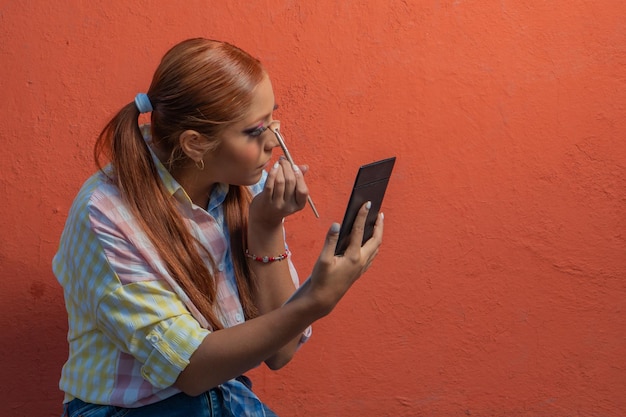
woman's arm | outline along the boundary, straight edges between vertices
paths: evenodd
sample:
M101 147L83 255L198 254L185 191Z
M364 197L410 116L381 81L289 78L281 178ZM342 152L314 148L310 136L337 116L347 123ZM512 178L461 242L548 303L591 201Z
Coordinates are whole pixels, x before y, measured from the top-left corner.
M256 198L251 207L248 230L248 249L250 253L259 256L275 256L285 253L285 239L283 225L283 218L305 207L308 189L304 180L305 167L295 169L286 159L281 159L270 171L266 179L263 192ZM287 260L265 263L249 260L250 269L254 273L257 286L255 301L261 315L265 314L282 306L287 299L293 294L295 288L289 268L289 264ZM298 333L271 356L264 360L270 369L279 369L288 363L292 358L300 342L302 334Z
M175 385L184 392L192 396L198 395L228 380L236 377L251 369L269 357L291 340L297 337L311 323L325 315L327 307L320 303L315 303L310 300L303 300L299 303L292 303L284 308L280 308L239 325L211 333L206 337L192 356L188 365L178 378Z
M255 301L260 315L264 315L281 307L284 303L294 292L295 288L289 267L289 261L285 260L265 263L249 260L249 265L256 278L257 287ZM285 247L282 223L273 229L251 226L249 236L265 236L264 239L249 238L249 252L259 256L276 256L285 252ZM295 354L306 326L298 333L294 334L294 338L286 343L271 356L264 360L269 368L274 370L279 369L288 363Z
M369 207L365 204L360 211L354 226L349 247L343 257L334 257L334 251L338 236L339 225L334 224L327 235L323 250L313 270L310 283L299 297L286 305L274 309L261 316L237 326L211 333L206 337L192 356L188 365L179 376L175 385L189 395L197 395L245 372L274 355L284 346L299 337L306 327L329 313L352 285L369 266L375 257L382 241L383 229L382 215L378 218L373 237L361 247L364 225ZM285 298L293 292L293 288Z

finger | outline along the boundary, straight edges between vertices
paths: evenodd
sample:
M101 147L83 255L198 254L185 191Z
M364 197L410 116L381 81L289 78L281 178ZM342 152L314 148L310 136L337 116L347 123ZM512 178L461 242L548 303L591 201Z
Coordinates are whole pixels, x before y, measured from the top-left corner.
M285 181L284 170L282 165L282 161L279 161L274 164L276 168L276 172L273 186L272 201L278 201L278 200L282 201L284 197L285 189Z
M348 247L346 250L345 255L349 255L351 253L356 253L360 252L361 247L362 243L365 225L367 216L371 207L371 202L368 201L362 205L357 215L352 228L350 235L350 242Z
M281 159L280 163L282 168L284 179L284 194L282 197L285 201L289 201L293 198L294 191L296 187L297 180L296 177L299 172L299 168L291 163L285 159Z
M320 258L329 261L334 257L335 250L337 243L340 226L338 223L333 223L327 233L324 246L321 253Z
M363 246L364 248L372 246L376 248L381 245L383 236L384 228L384 213L379 213L374 227L372 236Z
M304 174L301 169L296 166L294 166L298 169L294 169L295 179L296 179L295 190L295 200L299 208L305 207L307 198L309 194L309 190L304 178Z
M379 251L380 245L382 244L383 232L384 227L383 224L384 217L383 213L379 213L376 223L374 227L374 231L372 237L363 245L362 250L364 255L367 259L366 265L366 269L368 269Z
M266 180L264 187L264 189L271 200L274 190L274 188L276 177L278 173L279 164L276 162L269 171Z
M300 169L300 170L303 174L303 175L307 173L309 170L309 166L307 165L298 165Z
M374 260L378 254L379 250L378 247L371 255L368 259L363 269L363 273L365 273L371 266Z

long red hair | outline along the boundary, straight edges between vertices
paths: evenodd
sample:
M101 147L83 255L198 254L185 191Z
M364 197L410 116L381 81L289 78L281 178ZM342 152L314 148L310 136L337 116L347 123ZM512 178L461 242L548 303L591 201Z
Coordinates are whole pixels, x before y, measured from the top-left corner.
M250 104L252 91L263 79L265 72L259 61L240 49L227 43L197 38L180 42L166 53L156 71L147 94L152 104L151 125L154 146L171 156L165 165L171 172L189 161L179 145L178 138L184 130L195 130L207 138L215 150L220 144L220 134L226 126L243 118ZM205 250L184 224L174 202L162 183L148 147L138 125L139 112L133 101L121 109L104 128L95 144L94 155L97 165L102 169L102 158L107 155L113 167L112 180L116 183L124 200L152 243L171 274L215 330L223 327L216 313L216 284L212 271L216 266L211 257L211 269L206 266L199 251ZM230 235L231 252L239 294L246 318L258 315L254 302L255 283L244 254L247 237L248 206L252 198L247 187L231 185L224 204L225 219Z

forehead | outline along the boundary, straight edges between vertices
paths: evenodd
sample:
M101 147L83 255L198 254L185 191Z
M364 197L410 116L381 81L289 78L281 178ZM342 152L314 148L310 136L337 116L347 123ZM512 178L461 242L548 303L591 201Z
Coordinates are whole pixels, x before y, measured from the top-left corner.
M252 93L252 99L248 110L244 118L243 123L248 124L260 121L268 116L272 113L274 107L275 101L273 90L270 78L266 75L263 79L254 89Z

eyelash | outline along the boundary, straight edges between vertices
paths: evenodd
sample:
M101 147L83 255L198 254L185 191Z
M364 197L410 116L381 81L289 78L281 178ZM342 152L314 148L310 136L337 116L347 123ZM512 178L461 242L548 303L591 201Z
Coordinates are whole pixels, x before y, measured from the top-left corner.
M259 127L245 131L246 134L251 137L258 137L265 132L268 128L269 127L263 126L257 126ZM275 111L279 108L278 104L274 104L273 111Z
M247 135L251 137L258 137L268 129L269 128L264 126L260 126L256 128L246 132Z

